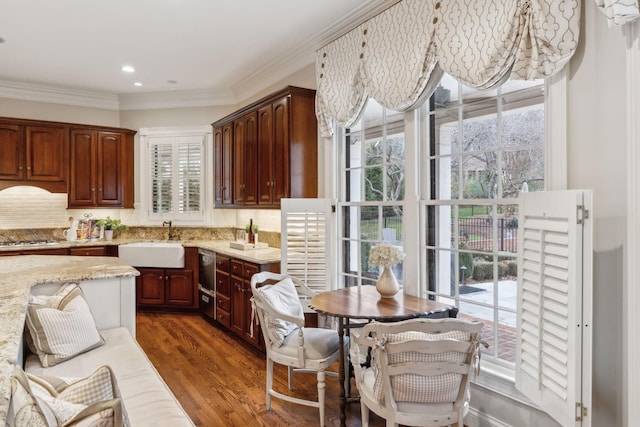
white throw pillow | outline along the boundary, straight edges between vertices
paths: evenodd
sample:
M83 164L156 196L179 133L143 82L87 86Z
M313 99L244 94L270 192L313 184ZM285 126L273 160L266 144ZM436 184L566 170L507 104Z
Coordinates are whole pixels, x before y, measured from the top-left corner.
M304 322L304 313L295 286L290 278L287 278L272 285L266 285L257 289L263 301L275 310L300 319ZM295 323L287 321L265 312L265 322L268 324L262 326L267 328L267 333L273 344L277 346L281 346L288 335L299 327Z
M26 323L29 331L32 348L39 357L40 361L44 367L52 366L104 344L104 340L98 331L93 316L80 288L73 283L62 288L55 294L49 297L34 297L27 307L27 316Z

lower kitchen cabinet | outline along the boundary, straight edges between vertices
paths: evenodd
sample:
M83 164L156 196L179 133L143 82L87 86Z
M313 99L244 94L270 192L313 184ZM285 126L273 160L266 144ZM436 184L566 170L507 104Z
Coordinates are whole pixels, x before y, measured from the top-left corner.
M251 278L254 274L264 271L279 272L280 263L257 264L239 259L217 254L216 259L216 320L224 327L254 347L260 349L264 349L264 344L259 326L256 319L252 319L251 299L252 295L251 288ZM255 322L252 329L252 321Z
M169 307L180 307L193 308L194 304L193 281L193 270L175 269L138 268L140 275L136 278L137 298L137 306Z
M197 248L185 248L185 268L148 268L136 267L140 274L136 279L137 308L142 309L152 308L157 309L179 309L198 310L198 280L196 276L198 271L197 265L198 261Z

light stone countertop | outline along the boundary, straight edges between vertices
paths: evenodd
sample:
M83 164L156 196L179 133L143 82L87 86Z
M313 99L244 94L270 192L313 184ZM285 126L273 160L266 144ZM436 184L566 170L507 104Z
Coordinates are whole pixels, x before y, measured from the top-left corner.
M229 246L230 241L226 240L190 240L186 241L174 241L181 243L185 247L196 247L211 250L221 254L237 258L257 264L263 264L276 262L280 262L281 258L281 252L280 248L272 247L265 248L244 250L234 249ZM55 244L20 246L4 246L0 247L0 252L7 252L18 251L27 252L31 250L86 247L97 246L117 246L122 244L139 242L150 240L138 239L115 239L111 241L100 240L77 242L72 242L62 241ZM160 240L164 241L171 242L166 240Z
M140 274L137 270L115 257L100 257L41 255L34 256L26 255L0 257L0 415L0 420L6 420L11 390L11 379L17 359L23 331L27 305L31 287L41 284L84 281L124 277L132 277Z
M182 244L186 247L191 246L211 250L217 253L240 259L257 264L278 263L281 261L281 249L272 247L257 249L252 249L242 250L229 247L230 241L212 240L207 240L199 241L195 240L193 241L185 242Z

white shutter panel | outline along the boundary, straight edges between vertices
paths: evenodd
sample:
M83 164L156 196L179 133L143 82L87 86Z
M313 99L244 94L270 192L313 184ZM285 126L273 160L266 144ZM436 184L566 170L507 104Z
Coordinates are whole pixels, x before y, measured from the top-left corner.
M202 202L202 192L200 189L202 170L203 137L181 137L177 145L178 177L178 191L177 210L179 214L200 213Z
M518 247L518 298L516 360L516 387L563 426L589 426L591 406L591 365L592 221L584 212L592 212L590 191L574 191L520 193Z
M281 204L281 272L295 277L303 281L308 287L317 292L322 292L331 289L331 277L329 267L331 248L331 199L282 199Z
M162 138L150 138L150 157L151 191L151 213L171 213L172 203L173 162L173 145Z

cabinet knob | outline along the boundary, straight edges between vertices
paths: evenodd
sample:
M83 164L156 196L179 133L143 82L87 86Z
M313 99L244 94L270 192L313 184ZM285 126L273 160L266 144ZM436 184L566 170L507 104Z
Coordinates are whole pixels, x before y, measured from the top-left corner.
M92 188L91 191L94 192L95 192L95 188Z
M28 165L27 170L31 170L31 167L29 166Z
M21 166L20 165L18 169L20 170L23 170L23 167Z
M102 192L103 191L102 188L99 188L99 192Z

